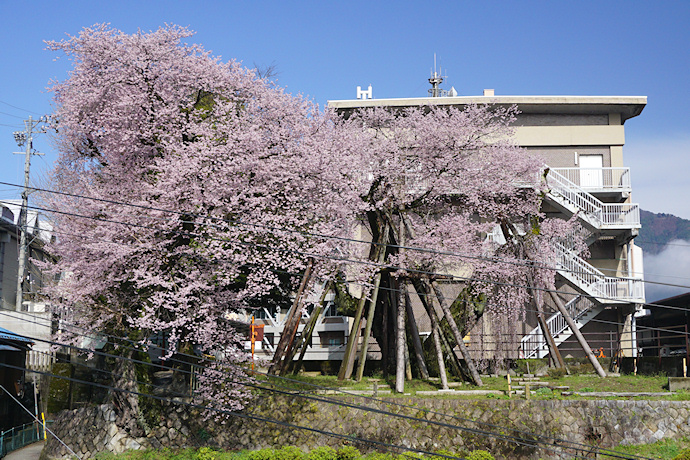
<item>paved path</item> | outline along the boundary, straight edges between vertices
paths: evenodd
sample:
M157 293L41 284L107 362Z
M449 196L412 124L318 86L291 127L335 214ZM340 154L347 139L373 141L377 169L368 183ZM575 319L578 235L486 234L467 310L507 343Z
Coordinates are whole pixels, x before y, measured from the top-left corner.
M3 460L38 460L45 443L45 441L41 441L29 445L24 447L20 449L9 453L5 456Z

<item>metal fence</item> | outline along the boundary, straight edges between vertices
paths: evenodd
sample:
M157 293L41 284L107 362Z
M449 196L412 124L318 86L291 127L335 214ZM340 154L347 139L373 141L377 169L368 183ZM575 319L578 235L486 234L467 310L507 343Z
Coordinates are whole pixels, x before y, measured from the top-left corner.
M37 422L33 422L19 427L15 427L9 430L0 433L0 458L4 457L6 454L19 449L30 444L44 439L44 429L43 425Z

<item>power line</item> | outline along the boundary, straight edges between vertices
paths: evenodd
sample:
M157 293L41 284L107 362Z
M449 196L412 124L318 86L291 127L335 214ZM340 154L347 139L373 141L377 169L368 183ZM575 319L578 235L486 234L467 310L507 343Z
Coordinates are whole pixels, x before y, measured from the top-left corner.
M272 231L301 234L299 235L371 245L382 246L399 249L470 259L521 266L526 266L551 270L560 270L540 262L526 261L516 259L512 260L497 256L492 257L463 254L451 251L444 251L426 248L405 246L393 244L386 244L333 235L326 235L317 233L247 222L237 219L225 219L192 213L188 213L141 205L106 199L33 187L32 190L71 197L148 210L178 215L185 217L195 217L238 226L245 226L262 228ZM184 221L180 223L189 223L197 225L218 228L215 224L189 221ZM151 220L166 221L161 217L143 216ZM70 215L69 213L46 209L45 211ZM0 182L3 185L20 187L16 184ZM618 270L602 268L597 270L618 272ZM565 268L560 271L576 272ZM130 225L125 222L113 222L125 225ZM78 216L85 218L92 219L88 216Z
M79 350L83 352L93 352L97 354L130 361L149 366L155 366L155 365L130 358L107 354L103 352L99 352L70 345L62 345ZM309 386L320 389L333 390L332 388L325 387L280 376L274 376L264 373L257 373L268 377L278 379ZM431 411L432 413L459 420L478 424L488 426L493 428L502 429L502 427L484 422L459 417ZM135 344L135 342L130 339L94 331L77 326L72 325L70 326L92 334L97 334ZM384 402L380 399L355 394L340 390L336 391L351 396L373 401ZM205 358L180 352L174 352L183 357L199 360L205 362L215 362ZM389 403L395 405L405 408L413 409L418 409L417 407L391 402ZM187 365L190 362L171 359L170 362ZM562 439L541 435L544 437L555 440L559 442L571 442ZM135 348L125 345L125 349L141 352L141 348ZM236 364L220 361L215 361L233 367L239 367ZM36 340L46 342L56 345L60 345L60 342L53 342L41 339ZM533 436L535 433L517 431L528 436ZM115 342L109 342L117 346L123 345L116 345ZM180 371L189 374L189 371ZM334 405L340 402L333 401ZM204 369L205 366L198 366ZM142 343L137 343L140 347ZM259 387L264 389L266 387ZM173 352L173 350L168 351Z
M374 266L392 271L401 270L411 273L446 279L455 279L460 281L485 283L499 286L537 290L543 292L553 292L558 294L572 296L577 294L567 291L554 290L546 288L504 282L488 279L462 276L422 270L406 268L389 264L381 264L368 260L360 260L305 252L292 249L280 248L240 241L233 242L242 246L259 248L264 250L295 253L304 256ZM141 224L137 224L92 217L33 206L28 208L49 212L104 222L156 230L160 228ZM173 229L173 233L186 236L201 236L207 239L222 242L231 242L227 239L218 238L192 232ZM641 305L673 310L685 311L687 308L650 303L639 303ZM580 296L594 300L601 299L616 300L618 299L591 295L579 294ZM684 288L690 287L668 283L648 281L652 284ZM95 241L102 241L112 244L122 245L125 243L89 238ZM64 234L86 238L72 233L62 232ZM62 233L59 231L51 230L55 233ZM560 270L555 267L551 270ZM497 306L503 305L493 304Z
M205 410L218 413L223 415L279 425L293 429L301 430L345 440L351 442L356 442L364 444L368 444L383 448L388 451L394 452L399 450L453 459L458 459L462 460L462 457L451 456L447 455L434 453L420 449L363 438L351 435L345 435L324 430L290 423L266 417L228 410L190 402L181 401L166 397L111 386L60 375L49 372L36 370L31 370L31 372L77 383L133 395L175 404L201 410ZM0 363L0 367L4 367L19 370L23 370L24 368L11 365L7 363Z
M532 447L534 443L552 445L538 439L526 441L522 438L509 435L495 433L418 418L366 406L352 404L327 398L285 391L274 388L269 388L259 385L233 380L235 384L288 396L295 396L305 399L337 405L341 406L395 417L417 422L423 422L445 428L455 429L486 437L492 437ZM565 447L579 450L592 448L590 446L550 436L539 435L535 433L518 430L511 430L529 437L536 436L540 438L549 439L559 444L569 444L573 447ZM84 349L71 345L62 345L82 352L87 351L102 356L119 359L137 364L155 367L160 367L137 359ZM462 421L483 425L502 430L504 427L483 422L431 411L427 412ZM259 373L267 377L277 378L322 389L333 390L326 387L277 376ZM339 390L337 390L344 394L380 402L385 402L379 399L354 394ZM402 404L385 401L386 403L413 410L419 410L419 408ZM61 343L34 338L36 340L57 345ZM104 371L113 377L123 377L119 374L115 374L111 371ZM178 353L183 356L198 359L199 357L182 353ZM193 371L178 370L179 372L192 375ZM605 453L607 450L587 450L591 452ZM186 361L172 360L181 364L190 364ZM238 365L225 362L220 362L224 364L236 367ZM147 383L134 380L133 383L142 384ZM547 447L542 447L542 449L555 451ZM211 362L207 358L201 361ZM85 381L77 381L81 383L90 383ZM188 396L183 394L177 394L177 396ZM109 385L110 389L117 389ZM133 350L142 351L137 349L128 348ZM84 363L80 365L87 367ZM206 366L197 366L203 368Z
M0 103L13 108L19 110L26 112L33 113L39 115L41 114L27 109L24 109L0 100Z
M18 400L8 390L3 387L5 386L0 385L0 389L2 389L7 395L11 397L14 402L15 402L25 411L37 422L40 424L41 422L36 415L32 413ZM63 445L66 449L70 451L70 453L78 459L81 458L63 441L51 430L43 423L43 428L48 432Z
M450 280L485 283L497 286L538 290L544 292L552 292L560 294L573 295L571 292L498 281L494 280L463 276L418 269L407 268L390 264L383 264L366 259L361 260L303 251L294 249L282 248L243 241L232 241L226 238L211 237L203 234L180 230L172 230L172 233L185 236L200 236L209 240L236 244L242 246L255 248L270 251L294 253L302 256L372 266L382 269L393 271L403 271L414 274ZM34 206L29 206L32 209L102 222L153 230L160 230L160 228L147 225L117 221L96 217L86 216L74 213L60 211ZM652 284L690 289L690 286L650 281L644 281ZM600 299L617 301L618 298L583 294L579 295L595 300ZM640 303L640 305L652 306L662 308L683 310L683 308L649 303ZM553 267L543 267L556 271L560 271L560 269ZM107 241L112 244L122 244L117 242ZM195 223L183 221L180 223ZM625 281L627 278L618 278Z

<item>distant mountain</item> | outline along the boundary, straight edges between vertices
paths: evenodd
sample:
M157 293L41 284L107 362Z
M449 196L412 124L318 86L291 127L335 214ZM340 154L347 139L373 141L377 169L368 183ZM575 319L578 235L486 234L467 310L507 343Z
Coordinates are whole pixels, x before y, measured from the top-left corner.
M672 240L680 239L690 241L690 221L670 214L660 213L658 214L644 210L640 210L641 223L642 227L637 238L635 238L635 245L640 246L646 254L657 254L662 251L665 245Z

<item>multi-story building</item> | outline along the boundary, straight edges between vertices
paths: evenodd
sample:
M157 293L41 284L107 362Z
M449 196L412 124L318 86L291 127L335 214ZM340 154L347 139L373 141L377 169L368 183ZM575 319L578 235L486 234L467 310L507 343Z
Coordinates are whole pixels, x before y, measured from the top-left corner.
M592 256L586 261L570 250L567 243L557 246L557 289L562 300L593 349L606 356L615 353L635 357L635 313L644 299L642 250L633 243L640 227L639 206L631 201L630 170L623 163L624 123L641 113L646 104L646 97L610 96L498 96L491 89L478 96L457 96L455 91L440 91L430 78L435 90L430 90L430 97L390 99L371 99L371 91L362 99L329 101L329 106L342 114L367 108L384 107L393 109L424 106L464 107L470 104L492 104L500 106L516 106L519 111L514 127L517 143L529 152L543 158L548 190L542 209L548 216L568 219L575 215L588 234L587 242ZM535 317L532 313L519 331L522 338L514 356L527 358L547 356L548 348ZM561 314L554 309L547 320L548 326L563 354L577 356L582 354ZM479 335L492 333L486 330L471 332Z
M639 206L631 201L630 170L623 163L624 125L626 121L639 115L646 105L646 97L612 96L501 96L488 89L479 96L458 96L454 89L448 92L437 89L441 79L430 80L434 87L429 97L378 99L371 98L371 90L358 92L359 99L329 101L328 106L344 115L357 110L376 107L395 109L433 105L463 108L470 104L488 104L517 107L519 111L514 127L517 144L543 159L548 190L541 210L548 216L570 219L574 214L588 234L587 241L591 256L587 261L572 252L567 243L557 246L557 292L591 347L600 355L636 356L635 329L635 314L644 300L642 250L633 243L640 227ZM306 361L341 360L351 327L351 319L338 314L331 302L319 319L305 357ZM517 332L522 341L514 346L513 358L542 358L548 354L548 349L534 312L528 312L526 319ZM272 309L259 310L256 321L265 327L259 355L271 356L280 336L287 311ZM547 298L546 307L551 309L547 319L549 329L564 356L582 356L582 352L564 319ZM491 327L485 322L471 332L469 346L480 351L472 337L492 335ZM430 323L421 319L419 332L425 336L424 325ZM378 357L378 346L370 348L374 360Z
M27 240L28 244L26 254L27 260L25 276L22 284L23 300L18 310L16 305L18 267L20 239L19 215L21 208L19 202L5 201L0 205L0 326L35 341L34 346L27 352L27 365L28 369L44 370L51 362L51 347L48 342L52 337L52 314L39 293L43 283L43 275L34 261L44 260L47 256L43 248L52 236L50 224L37 212L29 211L27 218Z

